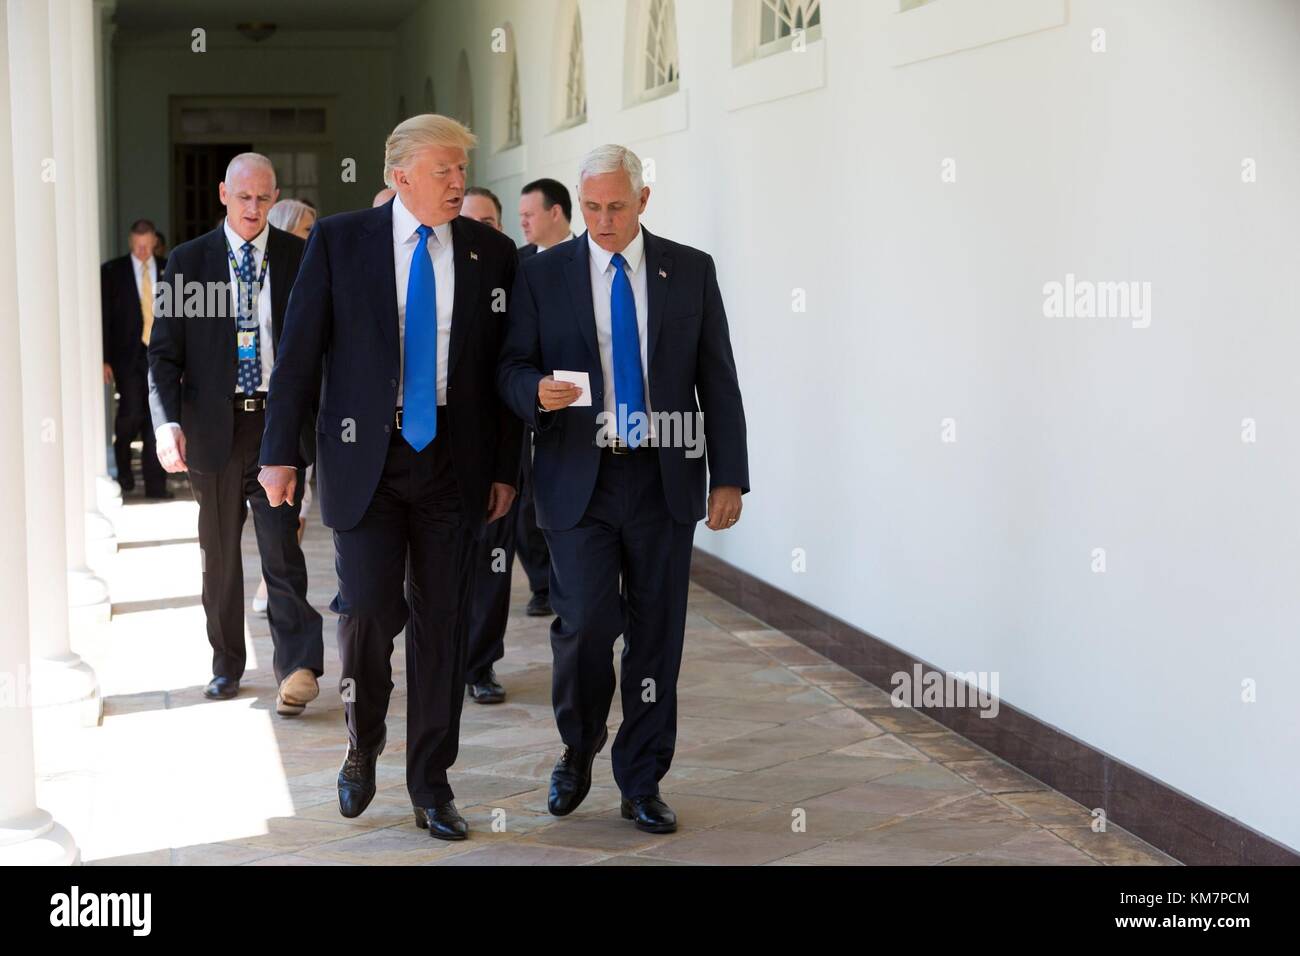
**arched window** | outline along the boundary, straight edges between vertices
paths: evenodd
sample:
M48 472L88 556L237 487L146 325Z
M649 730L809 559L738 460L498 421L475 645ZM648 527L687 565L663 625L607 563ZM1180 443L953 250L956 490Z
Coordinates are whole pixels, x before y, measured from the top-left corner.
M679 72L674 0L649 0L642 46L644 65L642 72L640 94L642 98L651 98L674 91L678 87Z
M522 145L522 116L520 90L520 69L513 27L508 22L499 26L499 41L493 45L491 93L492 102L491 119L491 141L495 152L502 152Z
M512 56L511 63L507 127L507 140L505 149L522 144L521 111L518 63L516 57Z
M806 39L811 40L820 36L820 0L758 0L760 6L758 22L757 55L763 55L788 49L792 38L798 31L804 31Z
M587 102L582 31L580 14L575 5L568 50L563 120L563 126L577 125L585 121L587 116Z
M457 73L456 102L456 118L467 127L474 130L473 109L473 97L470 67L466 51L462 50L459 55Z
M423 112L428 113L436 113L436 102L435 98L434 85L431 77L426 76L423 89L423 98L422 102Z

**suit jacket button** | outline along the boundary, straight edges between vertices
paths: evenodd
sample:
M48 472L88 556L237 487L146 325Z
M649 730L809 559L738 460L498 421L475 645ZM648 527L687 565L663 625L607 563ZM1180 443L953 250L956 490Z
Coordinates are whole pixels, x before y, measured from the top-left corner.
M385 424L384 429L385 433L390 433L391 431L391 425L390 425Z
M397 388L397 380L395 379L390 379L390 386L395 388L396 386Z

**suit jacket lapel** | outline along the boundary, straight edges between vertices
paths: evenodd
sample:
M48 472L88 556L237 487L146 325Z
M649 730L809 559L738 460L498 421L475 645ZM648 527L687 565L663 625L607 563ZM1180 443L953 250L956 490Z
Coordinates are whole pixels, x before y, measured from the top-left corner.
M466 231L461 218L451 220L451 228L454 262L454 296L448 360L448 381L453 373L474 319L474 310L478 297L480 270L476 247Z
M398 311L392 229L392 200L372 211L367 220L365 238L358 253L361 274L370 276L375 286L375 302L377 309L377 318L382 333L389 346L390 356L400 356L399 345Z
M237 303L237 290L230 286L231 280L224 223L208 234L205 246L202 281L223 283L219 288L227 289L225 308L226 318L223 332L223 321L219 318L214 322L204 323L204 327L212 329L218 340L225 355L224 363L229 372L228 390L233 393L236 379L237 357L236 329L238 320Z
M672 260L661 241L642 226L644 237L644 249L647 283L648 308L647 343L647 365L652 362L663 325L664 310L668 296L670 277L672 273ZM644 373L649 375L649 368Z
M580 331L588 346L594 363L591 367L601 374L600 354L597 340L589 259L588 238L585 232L574 244L571 256L565 270L569 290Z

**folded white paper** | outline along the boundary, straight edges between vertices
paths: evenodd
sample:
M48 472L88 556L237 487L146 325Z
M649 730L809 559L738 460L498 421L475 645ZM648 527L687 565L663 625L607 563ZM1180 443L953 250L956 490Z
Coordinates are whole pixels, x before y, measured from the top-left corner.
M589 378L589 373L585 371L575 371L555 370L552 377L558 382L567 382L578 385L582 390L582 395L569 407L591 406L592 402Z

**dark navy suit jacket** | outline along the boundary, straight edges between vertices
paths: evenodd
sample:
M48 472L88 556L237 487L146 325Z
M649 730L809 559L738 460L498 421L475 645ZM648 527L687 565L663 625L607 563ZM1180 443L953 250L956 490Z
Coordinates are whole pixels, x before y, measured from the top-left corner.
M101 267L102 330L103 336L103 361L116 369L129 369L146 350L141 338L143 321L135 279L136 266L130 253L103 263ZM167 260L154 256L157 273L156 285L164 275Z
M223 226L175 247L158 282L175 292L178 278L187 286L197 281L207 293L201 315L182 314L185 296L172 296L170 314L157 307L148 350L151 416L155 428L167 422L179 422L185 435L187 464L193 471L211 473L221 470L230 458L234 431L232 399L236 392L237 368L236 314L230 295L227 241ZM275 356L282 347L285 312L303 253L303 239L271 226L267 246L272 316L272 348ZM302 428L291 436L289 456L281 463L300 467L311 463L314 452L309 428ZM207 307L225 305L226 317L207 315ZM219 299L211 301L211 293L219 283L224 286Z
M537 520L540 528L566 531L582 519L594 489L602 451L595 441L606 387L599 355L592 296L588 240L585 234L521 261L511 300L510 321L498 376L501 393L517 416L536 429L533 469ZM654 235L643 228L648 295L647 356L651 413L678 412L684 417L702 411L707 460L707 487L734 486L749 491L745 418L724 308L712 257L701 251ZM658 457L668 509L676 522L696 522L706 516L706 458L687 456L687 448L659 448ZM556 370L588 371L593 394L591 406L573 406L554 412L538 412L538 380Z
M393 430L400 364L391 200L378 208L332 215L319 220L311 233L288 308L270 387L260 462L264 465L291 465L297 427L309 415L315 382L320 380L320 405L317 420L317 475L322 521L331 528L347 531L362 519L379 484ZM516 271L515 245L501 232L462 216L451 221L455 284L449 352L446 422L453 466L466 516L481 534L491 482L518 485L522 427L496 394L495 371L508 313L505 307Z

